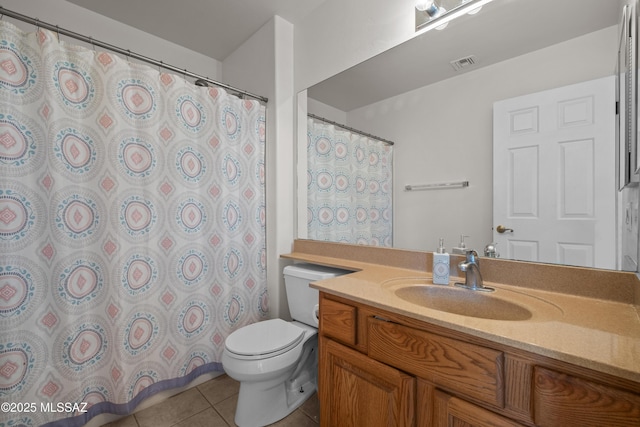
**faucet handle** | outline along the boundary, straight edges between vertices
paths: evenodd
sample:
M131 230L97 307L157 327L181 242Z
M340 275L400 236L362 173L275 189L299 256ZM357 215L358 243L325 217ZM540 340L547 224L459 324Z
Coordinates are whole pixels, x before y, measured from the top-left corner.
M466 262L472 262L476 264L476 265L480 265L479 264L478 254L477 251L472 249L468 249L465 253L466 253Z

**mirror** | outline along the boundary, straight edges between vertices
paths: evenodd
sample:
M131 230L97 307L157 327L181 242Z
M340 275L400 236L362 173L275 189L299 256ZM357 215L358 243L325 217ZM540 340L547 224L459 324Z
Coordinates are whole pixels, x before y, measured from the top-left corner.
M404 249L435 251L439 238L443 236L448 251L458 244L461 235L466 235L465 244L481 253L486 245L494 242L493 203L493 102L613 75L616 71L618 39L618 23L624 1L606 2L597 0L494 0L475 15L465 15L453 21L443 31L431 30L341 73L311 87L301 94L299 109L395 142L393 157L394 166L393 201L393 246ZM637 197L627 195L618 205L628 202L635 232L619 220L618 240L637 233ZM405 191L405 185L469 181L469 187L429 191ZM299 191L298 238L305 238L306 202L304 189ZM307 183L305 161L306 141L299 141L298 181L302 187ZM615 268L620 268L624 253L618 251ZM630 248L632 262L637 261L637 248Z

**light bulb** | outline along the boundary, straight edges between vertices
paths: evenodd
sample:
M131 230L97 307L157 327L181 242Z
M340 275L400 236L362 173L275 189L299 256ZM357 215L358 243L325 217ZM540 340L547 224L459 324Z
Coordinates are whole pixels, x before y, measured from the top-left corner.
M431 18L433 19L443 15L447 12L445 8L443 7L439 7L437 13ZM445 22L445 23L434 28L437 30L441 30L445 29L448 25L448 22Z
M416 0L415 8L419 11L425 11L433 6L434 0L418 0L417 2Z
M418 0L415 7L418 11L426 13L431 19L440 15L441 14L440 9L437 5L434 0Z
M439 17L445 14L446 13L446 9L443 7L437 7L433 8L433 13L429 13L429 11L427 12L432 20Z

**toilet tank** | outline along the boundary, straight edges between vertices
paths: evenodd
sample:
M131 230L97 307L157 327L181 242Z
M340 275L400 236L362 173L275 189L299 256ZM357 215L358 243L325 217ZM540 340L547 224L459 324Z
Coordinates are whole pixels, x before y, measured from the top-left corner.
M283 271L285 281L286 295L291 316L295 320L314 327L318 327L318 314L319 294L317 290L310 287L309 283L350 273L351 271L311 264L293 264L285 267Z

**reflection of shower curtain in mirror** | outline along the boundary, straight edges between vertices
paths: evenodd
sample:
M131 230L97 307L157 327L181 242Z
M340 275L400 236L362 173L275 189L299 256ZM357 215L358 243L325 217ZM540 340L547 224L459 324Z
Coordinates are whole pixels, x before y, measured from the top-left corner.
M225 337L234 329L266 318L264 167L265 108L256 101L242 100L219 89L198 88L179 77L108 54L57 41L56 33L43 30L28 35L5 21L0 26L0 402L22 403L22 410L0 412L0 425L54 425L80 426L99 413L128 414L146 397L163 390L185 385L204 372L220 371Z
M307 122L308 184L308 239L383 246L392 246L392 146L381 141L364 136L309 117Z

